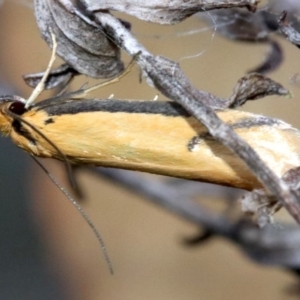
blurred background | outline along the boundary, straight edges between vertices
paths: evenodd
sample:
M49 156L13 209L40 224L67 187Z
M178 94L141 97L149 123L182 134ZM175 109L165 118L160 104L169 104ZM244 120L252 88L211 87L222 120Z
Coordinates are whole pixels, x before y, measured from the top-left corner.
M84 171L79 173L79 182L86 196L82 204L103 236L116 273L111 276L95 237L80 215L43 173L22 150L18 149L6 138L0 139L0 299L71 299L75 300L122 299L217 299L265 299L296 299L297 278L283 270L255 264L242 254L236 246L219 237L201 246L192 248L184 246L182 242L185 237L197 234L198 228L159 207L150 204L138 196L106 180ZM178 62L196 87L210 92L221 97L229 97L237 80L249 70L260 63L268 49L266 45L230 41L215 34L212 27L195 17L190 18L182 23L171 27L148 24L122 14L122 18L132 23L132 30L141 42L153 53L168 57ZM2 2L0 9L0 66L1 94L17 93L25 98L32 92L23 81L21 75L45 70L50 57L50 49L40 37L35 21L32 3L20 0ZM245 105L242 109L282 119L300 128L298 108L299 104L300 85L291 82L291 78L300 72L300 50L280 38L285 53L283 64L269 76L280 82L293 93L294 98L270 97ZM94 96L105 98L113 94L116 99L153 99L157 92L145 83L139 83L139 71L136 66L133 71L118 83L97 91ZM68 187L62 165L56 162L46 161L46 165L59 179L62 185ZM71 88L76 89L86 82L92 84L97 82L89 78L81 78L74 81ZM48 97L52 93L46 92L42 98ZM125 56L124 61L129 62L130 58Z

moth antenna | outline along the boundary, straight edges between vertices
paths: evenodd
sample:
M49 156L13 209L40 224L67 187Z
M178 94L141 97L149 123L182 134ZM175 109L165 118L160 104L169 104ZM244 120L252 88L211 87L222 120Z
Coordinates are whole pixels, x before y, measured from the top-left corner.
M61 186L57 179L53 176L37 158L33 156L31 156L36 163L37 163L50 179L59 189L68 199L75 207L79 212L86 222L89 225L97 239L100 244L104 257L109 269L110 273L113 275L114 271L112 263L107 252L107 250L103 239L99 232L85 211L80 205L69 193L63 186Z
M105 244L99 232L92 222L87 214L83 209L77 202L68 192L65 188L63 188L52 174L33 156L31 156L42 169L48 176L51 180L78 210L84 219L90 227L94 233L101 246L104 257L108 265L111 274L113 274L113 267L110 259L106 250ZM39 130L34 126L24 119L18 115L8 110L5 112L10 115L14 118L28 126L37 133L55 149L62 157L65 162L67 167L68 175L72 174L72 168L67 158L61 150L47 137ZM72 177L73 182L73 176L70 176L69 181Z
M44 73L42 78L31 94L29 98L27 100L25 106L25 108L29 108L29 107L45 89L45 84L47 80L52 67L54 63L56 57L57 43L56 38L53 32L51 26L49 29L51 35L52 43L52 53L47 67L45 72Z
M34 126L24 119L18 115L8 110L4 111L9 115L15 119L16 119L22 123L26 124L29 127L38 134L47 142L61 155L62 159L65 163L68 179L74 189L77 189L76 182L76 181L73 176L72 167L68 159L64 153L46 136L39 130Z

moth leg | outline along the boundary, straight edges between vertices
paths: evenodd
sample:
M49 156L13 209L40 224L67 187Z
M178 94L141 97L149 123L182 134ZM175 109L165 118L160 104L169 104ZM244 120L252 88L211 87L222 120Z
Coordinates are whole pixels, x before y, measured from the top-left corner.
M56 57L57 43L56 38L51 28L50 27L50 31L52 42L52 52L51 57L46 70L43 75L42 79L40 81L33 91L29 98L27 99L26 103L25 108L28 108L37 98L44 90L45 88L45 83L47 80L49 74L54 63Z

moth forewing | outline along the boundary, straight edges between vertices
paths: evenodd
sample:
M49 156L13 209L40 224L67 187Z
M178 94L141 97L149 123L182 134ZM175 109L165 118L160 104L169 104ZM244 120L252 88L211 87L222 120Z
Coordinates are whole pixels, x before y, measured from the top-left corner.
M11 137L18 146L35 156L54 158L63 160L62 153L74 164L87 164L129 169L195 180L217 183L251 190L261 186L245 164L229 150L211 137L203 125L193 118L177 105L171 102L104 100L91 99L77 100L72 100L62 103L51 103L48 98L46 106L42 102L23 113L21 117L39 131L35 131L24 124L20 124L20 128L11 122ZM245 112L234 110L218 111L218 116L225 122L231 125L239 135L249 143L267 164L278 176L282 176L289 169L300 165L299 151L300 147L300 140L299 131L281 121ZM39 132L59 148L61 154L44 138L40 136Z

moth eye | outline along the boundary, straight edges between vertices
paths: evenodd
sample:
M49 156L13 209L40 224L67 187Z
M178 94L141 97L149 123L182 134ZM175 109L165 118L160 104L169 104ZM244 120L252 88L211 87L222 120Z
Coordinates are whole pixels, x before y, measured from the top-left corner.
M18 101L14 101L9 107L9 111L18 115L21 115L27 111L27 109L25 107L25 103Z

